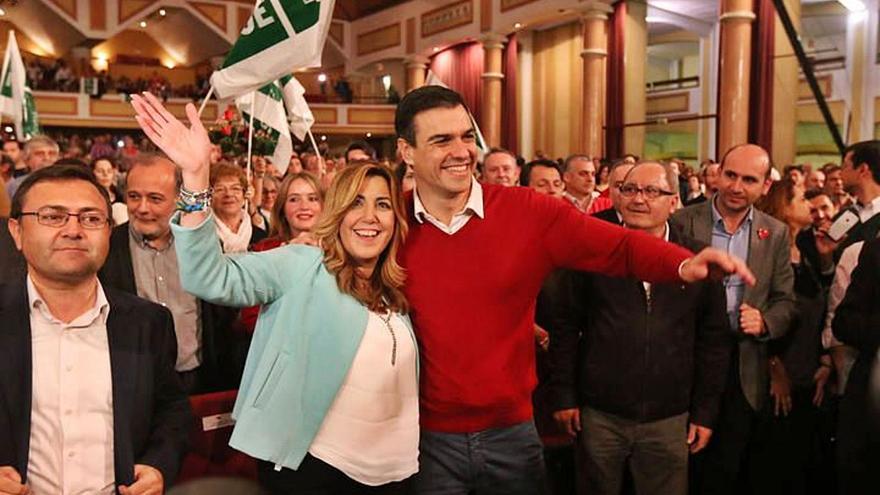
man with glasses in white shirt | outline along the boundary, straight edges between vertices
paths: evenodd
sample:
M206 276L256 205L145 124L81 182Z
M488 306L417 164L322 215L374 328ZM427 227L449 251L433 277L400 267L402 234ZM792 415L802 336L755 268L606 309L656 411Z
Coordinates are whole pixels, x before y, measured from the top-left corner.
M71 493L161 493L177 474L185 448L190 418L189 404L174 370L176 345L171 314L161 306L102 286L96 275L107 256L112 225L108 195L89 171L77 166L52 166L33 173L22 183L13 200L9 231L27 263L27 275L0 284L0 320L4 321L0 341L0 396L5 405L0 414L0 493L66 494Z

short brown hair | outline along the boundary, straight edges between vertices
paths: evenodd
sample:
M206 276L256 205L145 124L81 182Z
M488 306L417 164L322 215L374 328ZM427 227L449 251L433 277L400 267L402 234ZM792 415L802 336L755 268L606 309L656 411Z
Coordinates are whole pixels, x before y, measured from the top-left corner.
M245 172L241 167L222 161L212 166L210 173L210 183L212 187L215 185L218 180L231 177L237 179L245 191L247 191L249 186Z
M375 162L365 162L354 164L341 170L335 178L326 195L323 212L314 232L324 252L324 263L328 271L334 274L340 291L352 296L372 311L390 310L405 313L410 308L403 292L406 271L396 261L408 229L402 196L392 170ZM343 217L347 214L368 177L380 177L388 183L395 220L395 226L390 243L381 254L370 280L369 288L365 290L359 289L356 283L355 266L341 242L340 229Z

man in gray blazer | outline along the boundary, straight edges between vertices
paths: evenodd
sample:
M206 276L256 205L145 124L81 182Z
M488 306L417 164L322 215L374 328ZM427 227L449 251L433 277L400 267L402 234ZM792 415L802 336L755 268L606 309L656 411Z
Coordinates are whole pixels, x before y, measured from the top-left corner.
M739 472L760 412L765 406L769 393L768 341L782 337L788 330L794 314L793 275L790 261L789 232L784 224L752 207L769 190L771 162L768 153L758 145L744 144L731 149L722 160L717 194L712 200L680 210L673 218L689 236L744 259L757 278L757 284L750 288L737 277L727 277L724 282L731 329L737 333L739 343L732 358L727 384L713 441L700 459L695 460L692 492L703 494L736 493Z

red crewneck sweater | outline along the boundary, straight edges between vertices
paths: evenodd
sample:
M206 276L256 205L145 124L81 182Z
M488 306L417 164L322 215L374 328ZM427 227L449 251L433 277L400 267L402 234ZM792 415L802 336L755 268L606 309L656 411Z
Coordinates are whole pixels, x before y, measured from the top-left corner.
M563 201L534 193L530 189L483 185L485 219L474 215L462 229L450 236L428 222L420 223L414 218L412 196L407 197L411 228L400 258L407 271L406 293L412 308L411 314L420 345L421 367L421 425L427 430L446 432L472 432L513 425L532 418L531 393L536 383L533 323L536 297L546 276L555 268L570 268L616 275L632 275L649 282L679 281L678 266L692 253L637 231L627 230L585 215Z

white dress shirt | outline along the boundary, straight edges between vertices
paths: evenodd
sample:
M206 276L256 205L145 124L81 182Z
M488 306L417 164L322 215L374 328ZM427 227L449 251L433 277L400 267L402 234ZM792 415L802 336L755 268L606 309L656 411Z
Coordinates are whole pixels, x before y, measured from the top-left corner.
M406 479L418 471L419 419L418 390L416 366L416 347L408 328L398 314L385 315L369 312L366 329L352 365L308 451L311 455L338 469L352 479L365 485L376 486ZM394 336L384 322L386 318L393 331Z
M427 212L419 197L417 186L413 192L415 218L420 223L427 221L448 235L452 235L462 229L474 215L484 219L483 191L480 184L476 179L472 179L472 184L467 203L462 210L454 215L449 225L444 224L431 214Z
M34 495L114 494L115 490L112 385L109 346L106 323L110 308L99 281L94 306L68 324L53 316L29 276L27 281L32 339L32 392L30 441L27 480Z

